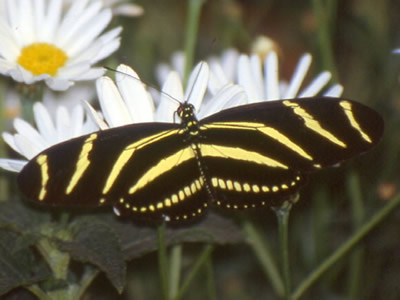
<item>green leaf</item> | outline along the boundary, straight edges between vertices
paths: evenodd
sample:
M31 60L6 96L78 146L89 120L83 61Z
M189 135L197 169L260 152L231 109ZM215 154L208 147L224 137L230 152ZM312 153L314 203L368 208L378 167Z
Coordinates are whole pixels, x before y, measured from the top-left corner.
M28 286L43 280L49 275L48 271L43 264L39 263L37 258L31 250L30 248L18 248L17 250L16 244L19 237L18 234L4 230L0 230L0 296L15 288L22 286Z
M34 209L29 206L18 200L12 201L0 202L0 228L11 228L19 232L22 232L37 227L41 224L50 221L50 213L44 213L37 211L39 210Z
M185 224L178 227L167 226L166 235L166 241L167 245L189 242L199 242L217 244L235 243L244 242L245 239L240 228L229 218L212 213L208 213L206 217L199 222L192 224ZM127 260L139 257L157 250L158 237L156 227L134 225L130 222L121 222L114 217L107 221L109 225L113 227L120 240L121 246Z
M125 284L126 276L126 266L118 239L112 228L104 222L95 218L83 218L81 222L77 222L74 226L76 233L73 241L57 241L60 250L68 252L73 259L83 262L87 262L93 264L105 273L118 292L121 293Z

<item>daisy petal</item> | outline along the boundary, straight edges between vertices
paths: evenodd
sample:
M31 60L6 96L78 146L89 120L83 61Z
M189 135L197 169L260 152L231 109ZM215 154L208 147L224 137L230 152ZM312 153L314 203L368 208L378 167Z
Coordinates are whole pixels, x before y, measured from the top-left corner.
M166 80L162 89L162 95L161 93L160 103L157 108L155 116L155 120L161 122L174 122L175 111L178 107L179 103L178 101L182 101L183 97L183 90L181 81L177 72L171 72L168 76Z
M2 168L9 171L16 172L20 172L26 164L29 161L24 160L6 159L0 159L0 168Z
M46 108L42 103L38 102L36 103L35 103L33 107L35 123L36 123L39 131L42 136L48 141L52 144L56 143L56 131L54 125L54 124L49 113Z
M318 94L322 89L329 81L331 78L331 73L327 71L320 73L298 96L299 98L312 97Z
M97 92L99 97L100 105L104 114L105 119L110 127L116 127L125 125L131 123L131 118L124 102L116 86L112 80L108 77L104 77L99 78L96 82L96 86Z
M266 100L273 100L280 99L279 77L278 62L278 58L276 52L272 51L271 51L269 55L266 57L264 66L265 68L265 95Z
M29 139L32 144L36 144L39 148L43 148L43 149L49 146L49 145L36 129L32 127L29 123L21 119L17 118L15 118L13 123L15 130L20 134L25 136Z
M194 69L191 73L188 82L186 91L184 96L188 103L191 103L195 107L197 111L199 111L201 103L204 97L207 87L209 76L209 69L208 64L204 62L200 62Z
M42 148L38 147L36 144L31 142L27 137L20 134L15 134L14 136L14 140L16 145L19 150L19 152L29 160L36 156L37 154L41 152Z
M343 86L339 84L335 84L324 93L324 96L331 97L340 97L342 95L343 91Z
M87 101L83 101L83 104L89 118L102 130L109 128L108 126L103 120L100 116L95 110Z
M116 81L117 85L120 92L125 102L131 117L131 122L135 123L140 122L153 122L153 113L154 109L153 102L136 72L131 68L125 65L121 65L117 67Z
M255 83L256 80L252 71L252 69L249 57L245 55L241 55L239 58L238 63L238 83L243 87L247 94L250 101L254 101L258 99L262 99L262 96L256 82Z
M300 59L297 66L294 74L287 90L284 96L285 99L295 98L306 75L311 64L312 58L310 54L304 54Z

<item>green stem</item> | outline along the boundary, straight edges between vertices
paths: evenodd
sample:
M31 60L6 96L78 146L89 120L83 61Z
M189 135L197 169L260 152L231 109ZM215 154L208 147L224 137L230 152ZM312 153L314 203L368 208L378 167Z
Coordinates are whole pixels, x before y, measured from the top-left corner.
M211 245L207 245L204 249L203 251L196 261L191 271L186 278L181 287L177 295L173 300L177 300L181 299L186 292L190 285L193 280L198 273L201 268L208 259L211 254L213 250L213 246Z
M362 199L361 187L360 185L359 178L355 172L351 172L348 178L347 187L348 185L348 192L350 196L351 200L353 217L353 225L354 231L361 227L365 217L365 211ZM364 254L364 248L362 245L358 245L354 252L352 254L350 260L349 282L348 299L360 299L360 286L362 275L362 265Z
M216 291L216 287L215 283L213 266L212 259L210 256L207 259L206 263L207 279L207 283L208 299L211 300L216 300L218 299Z
M172 246L170 258L170 270L169 274L170 274L169 278L170 278L169 282L170 290L169 289L170 295L170 299L174 299L176 297L179 286L180 278L181 267L182 255L182 245L178 244L180 245L176 245Z
M77 300L82 298L87 289L96 277L101 272L97 269L95 269L91 267L85 266L86 270L85 270L84 274L80 283L80 286L76 293L71 296L71 299L77 299Z
M271 283L273 289L278 297L283 297L284 293L284 287L283 282L273 258L267 242L263 239L261 235L251 222L248 220L246 220L243 225L243 229L248 237L250 246L254 252L262 267L264 272Z
M164 300L169 300L169 293L168 268L167 254L165 236L166 226L164 221L163 224L158 227L158 249L159 269L161 285L161 288Z
M51 297L46 294L37 284L26 287L27 291L28 290L38 298L38 299L43 300L52 300Z
M277 217L279 226L280 243L280 247L282 255L282 266L284 286L284 299L288 300L292 298L290 298L291 291L290 264L289 256L288 235L288 230L289 218L290 212L292 205L288 200L285 204L278 208L274 208L274 211Z
M339 81L337 80L337 73L335 65L331 39L331 25L329 21L331 21L334 19L336 11L336 0L312 0L314 14L317 20L317 34L319 45L319 53L321 57L322 63L323 68L328 70L332 73L332 77L335 82Z
M400 195L398 195L387 204L383 207L366 223L358 229L356 233L330 256L301 283L297 288L292 295L293 300L299 299L310 286L326 271L340 259L345 255L363 238L375 227L390 213L400 204Z
M6 130L6 126L5 95L5 85L3 81L1 81L0 84L0 131L1 133L5 131ZM8 198L9 189L8 185L8 181L5 175L6 174L1 174L0 177L0 202L2 201L6 201ZM7 156L6 145L3 139L1 137L0 140L0 158L6 158Z
M187 29L185 35L185 44L184 49L185 57L184 72L184 76L183 80L184 82L184 86L186 86L187 80L193 65L195 45L196 45L198 28L200 15L202 6L205 2L205 0L188 0L188 15L186 27Z

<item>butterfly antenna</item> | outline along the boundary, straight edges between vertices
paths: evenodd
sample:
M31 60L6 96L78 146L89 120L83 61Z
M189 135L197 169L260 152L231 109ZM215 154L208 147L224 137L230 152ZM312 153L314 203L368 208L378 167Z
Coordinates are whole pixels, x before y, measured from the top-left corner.
M139 78L132 75L107 66L103 66L104 69L117 73L119 73L134 79L140 82L146 87L150 88L166 96L170 99L178 103L178 104L182 104L181 103L178 99L171 95L161 90L155 86L144 81Z

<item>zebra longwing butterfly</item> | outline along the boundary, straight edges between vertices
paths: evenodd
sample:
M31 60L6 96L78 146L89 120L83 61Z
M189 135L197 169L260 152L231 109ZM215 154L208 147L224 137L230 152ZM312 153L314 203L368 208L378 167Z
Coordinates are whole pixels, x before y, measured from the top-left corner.
M96 132L55 145L43 151L25 165L18 178L19 187L27 197L37 202L55 205L72 206L113 206L117 214L126 215L153 220L178 221L200 216L211 206L218 206L229 209L243 209L277 205L299 191L309 173L337 164L369 150L378 143L383 133L384 123L378 113L366 106L350 100L335 98L307 98L273 101L250 104L224 110L200 120L196 118L192 104L182 103L176 112L182 120L181 124L165 123L145 123L123 126Z

